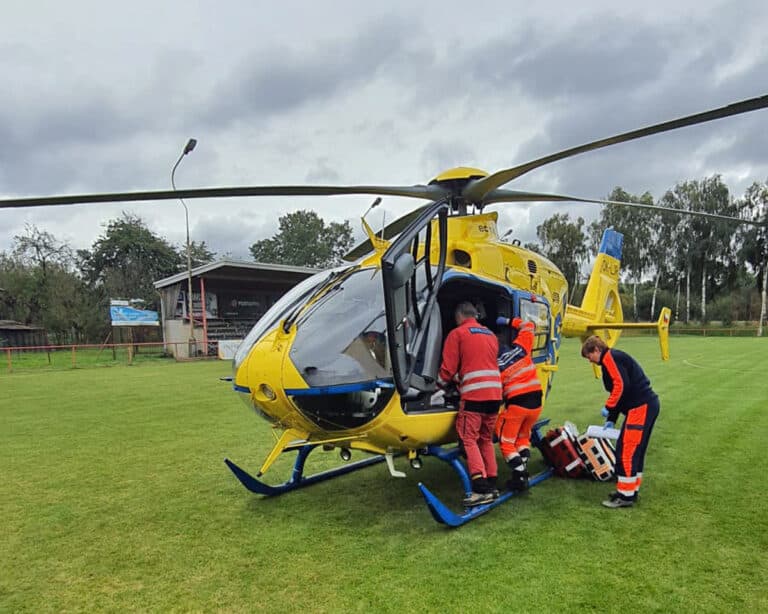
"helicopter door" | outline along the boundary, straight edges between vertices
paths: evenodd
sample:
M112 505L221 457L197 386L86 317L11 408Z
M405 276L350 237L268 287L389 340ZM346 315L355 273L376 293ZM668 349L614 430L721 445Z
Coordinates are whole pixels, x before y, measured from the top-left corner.
M425 209L424 213L405 229L385 253L382 259L382 272L387 323L388 344L395 384L400 394L406 394L409 389L416 391L434 391L434 374L417 372L417 356L424 346L431 319L440 317L437 297L445 265L446 255L448 202L444 200L437 202ZM430 263L430 257L436 246L438 253L437 263ZM438 237L433 236L436 227Z

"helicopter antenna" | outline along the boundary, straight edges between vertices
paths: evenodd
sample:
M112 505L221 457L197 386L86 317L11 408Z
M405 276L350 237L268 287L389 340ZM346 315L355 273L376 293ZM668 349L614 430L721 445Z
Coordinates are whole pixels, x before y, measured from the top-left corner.
M361 218L363 229L367 236L372 246L376 249L386 246L386 242L384 239L384 227L382 227L381 236L380 239L367 222L365 217L371 210L379 205L382 201L381 197L377 197L368 208Z
M380 235L381 240L384 240L384 233L386 225L386 213L384 210L382 217L382 227Z

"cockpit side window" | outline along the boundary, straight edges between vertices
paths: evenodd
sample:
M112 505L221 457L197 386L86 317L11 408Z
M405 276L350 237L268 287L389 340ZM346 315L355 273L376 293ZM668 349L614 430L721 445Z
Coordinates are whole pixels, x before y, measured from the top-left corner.
M542 301L534 301L521 297L519 305L519 316L524 320L528 320L534 322L536 326L534 346L532 347L534 357L546 351L550 333L550 317L548 305Z

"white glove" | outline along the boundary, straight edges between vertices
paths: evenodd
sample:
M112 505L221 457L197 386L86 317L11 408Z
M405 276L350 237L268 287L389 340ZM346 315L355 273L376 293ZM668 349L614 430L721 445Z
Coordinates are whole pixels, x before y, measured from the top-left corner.
M436 392L431 396L430 401L430 405L434 406L445 405L445 392L441 389Z

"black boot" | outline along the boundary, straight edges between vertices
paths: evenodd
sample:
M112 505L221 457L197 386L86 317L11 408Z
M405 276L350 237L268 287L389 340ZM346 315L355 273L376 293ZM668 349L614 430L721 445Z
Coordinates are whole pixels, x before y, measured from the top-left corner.
M511 477L506 484L509 491L518 492L528 489L528 476L524 460L520 454L516 454L507 460L507 463L511 471Z
M520 449L519 454L526 468L527 468L529 461L531 457L531 452L529 448L525 448L521 450Z
M489 487L490 495L491 493L494 499L498 498L500 495L497 484L497 476L490 476L486 478L486 480Z
M522 492L528 490L528 479L527 472L521 471L515 471L512 476L506 483L507 489L513 492Z
M471 480L472 492L463 498L463 505L466 507L470 507L484 504L493 501L494 497L491 487L486 478L479 477Z
M522 473L523 474L520 480L520 490L523 491L527 491L529 488L529 474L526 468Z

